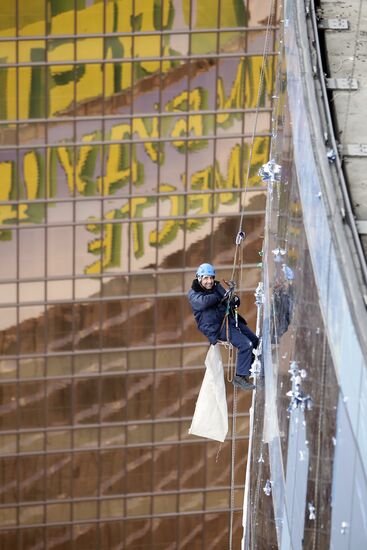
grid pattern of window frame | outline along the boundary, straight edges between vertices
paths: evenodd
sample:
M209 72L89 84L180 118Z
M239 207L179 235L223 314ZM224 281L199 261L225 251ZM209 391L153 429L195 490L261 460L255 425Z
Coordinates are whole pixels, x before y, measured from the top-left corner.
M217 444L196 439L187 434L201 379L207 344L196 330L185 296L202 255L215 262L222 276L228 278L232 267L229 240L233 239L243 198L245 157L249 149L256 106L246 79L247 94L235 87L237 105L231 98L236 77L250 71L252 59L261 59L266 26L252 19L256 1L218 0L210 4L216 15L215 23L198 9L199 3L189 0L185 24L178 28L164 29L165 11L160 9L158 29L138 29L146 15L139 0L129 0L132 30L111 30L110 5L122 6L123 1L90 2L83 12L83 1L74 0L70 25L57 35L53 31L58 2L39 1L45 17L38 22L21 12L28 2L16 0L13 35L0 34L0 45L15 53L9 63L0 55L0 71L14 79L15 107L0 107L6 115L0 123L0 163L14 162L15 186L7 198L0 194L0 208L14 216L0 221L0 234L12 240L0 241L10 262L0 274L0 311L3 317L0 369L2 380L1 463L0 536L10 548L31 549L42 541L45 548L192 548L208 548L227 543L230 502L230 444L219 453ZM250 241L243 260L245 277L240 291L250 322L254 320L253 291L258 277L266 190L258 181L256 162L250 176L254 179L246 193L245 227ZM244 468L247 452L248 412L240 412L237 420L235 486L235 537L240 541ZM157 245L143 266L134 254L134 235L158 234L170 224L180 233L179 255L173 246L168 254ZM261 127L256 133L261 159L266 160L272 113L272 72L269 68L263 103L259 111ZM110 152L124 143L128 176L123 187L110 193L106 176ZM126 228L127 260L105 270L105 235ZM133 181L135 151L156 157L150 172L155 183L148 189ZM166 187L164 156L170 154L180 152L184 178L174 190ZM98 247L99 270L83 273L85 230L88 225ZM95 165L93 194L87 194L87 176L79 180L78 163L83 154ZM99 95L93 96L77 75L100 70ZM232 167L238 182L232 187L228 167L232 158L223 154L222 165L216 165L223 151L238 149L238 163ZM98 32L86 32L82 13L101 13ZM54 110L55 81L69 89L68 104L61 98L62 109ZM212 95L211 104L189 104L196 91L206 86ZM208 177L219 178L216 184L191 183L208 164L214 167ZM61 157L70 163L70 180L51 170ZM25 161L44 183L41 192L25 176ZM130 44L128 53L108 58L112 44ZM121 74L130 76L130 85L117 91L112 88ZM225 23L236 9L241 11L246 24ZM181 0L160 0L158 7L181 9ZM183 105L171 107L176 87L184 94ZM152 210L138 210L139 199L151 199ZM276 63L276 27L269 63ZM184 206L167 214L167 200ZM185 52L172 52L171 43L185 44ZM239 396L239 410L248 410L246 396ZM67 45L69 54L58 60L56 53ZM123 137L113 136L115 127L125 127ZM25 59L34 45L38 59ZM148 91L154 98L148 102L140 101ZM93 56L93 47L99 48L102 57ZM114 215L127 204L123 217ZM141 54L154 41L151 53ZM45 32L36 31L42 22ZM226 100L218 103L221 92Z

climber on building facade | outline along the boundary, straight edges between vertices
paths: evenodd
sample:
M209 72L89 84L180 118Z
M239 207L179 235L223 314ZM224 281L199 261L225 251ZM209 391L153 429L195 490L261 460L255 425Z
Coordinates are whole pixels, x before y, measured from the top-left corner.
M258 338L249 328L244 318L237 314L237 309L240 304L240 299L233 291L230 284L225 281L221 283L215 279L215 269L211 264L203 263L199 267L196 273L196 277L193 281L192 286L188 293L188 297L198 328L208 339L210 343L214 345L219 341L229 342L238 350L236 372L232 382L236 386L250 390L255 388L249 379L251 365L254 358L253 349L257 347L259 342Z

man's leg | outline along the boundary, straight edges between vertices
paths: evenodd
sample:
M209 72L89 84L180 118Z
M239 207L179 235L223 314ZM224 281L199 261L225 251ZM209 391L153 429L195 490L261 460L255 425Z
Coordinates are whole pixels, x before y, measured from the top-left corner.
M242 376L248 376L250 371L251 363L252 365L253 355L252 350L254 345L248 335L243 334L240 330L230 323L229 328L229 339L233 346L237 348L238 352L237 355L237 359L236 374ZM219 338L222 340L226 340L226 330L224 325L221 331ZM256 339L254 342L257 346L257 337L248 328L248 330Z

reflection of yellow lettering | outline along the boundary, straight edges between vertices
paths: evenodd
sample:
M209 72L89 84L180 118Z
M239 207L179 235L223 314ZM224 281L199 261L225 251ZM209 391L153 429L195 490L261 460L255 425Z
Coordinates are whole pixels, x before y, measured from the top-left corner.
M138 164L135 157L135 146L125 143L119 144L111 144L108 148L108 157L106 165L106 173L104 177L97 177L97 187L100 194L108 195L113 193L131 180L134 184L139 183L140 176ZM112 127L110 141L122 141L131 138L131 129L129 124L123 124Z
M0 201L6 201L11 200L12 183L13 175L13 162L1 162L0 165ZM0 223L3 224L4 222L11 221L16 222L17 215L16 210L16 206L8 205L0 205ZM1 238L1 231L0 236Z
M262 70L263 58L262 56L253 56L246 58L245 96L245 108L255 108L257 105L261 74ZM275 61L272 56L267 56L264 68L263 78L264 78L262 90L262 95L260 99L260 106L264 106L266 96L271 94L273 86L274 65Z
M81 194L85 193L87 185L91 180L93 175L95 162L96 151L96 146L91 145L80 146L77 158L74 159L74 150L71 148L63 146L58 147L57 150L60 162L66 174L68 186L71 194L74 194L74 187ZM95 138L96 134L94 133L83 136L82 141L87 143L93 141Z
M171 204L170 216L174 219L165 220L162 229L158 231L156 230L151 231L149 237L149 244L152 246L161 246L173 241L177 234L179 228L183 221L177 218L184 215L185 209L185 199L183 196L171 194L173 195L161 196L159 200L169 200ZM173 185L163 184L159 186L159 191L163 193L174 192L176 189Z
M137 133L140 137L144 139L151 138L158 138L158 117L146 118L139 117L132 120L132 134ZM155 144L151 142L145 142L144 147L148 155L153 162L157 163L159 159L160 165L163 161L162 155L158 155L159 148L158 144ZM151 127L150 132L148 132L148 123Z
M201 88L196 88L190 91L184 91L167 104L165 108L168 112L197 111L206 107L206 96L205 91ZM189 115L191 116L180 118L175 124L171 133L172 137L186 136L192 133L197 136L202 136L204 132L203 125L203 115ZM207 145L206 141L201 142L201 143L189 140L187 143L189 150L194 149L198 146L203 147ZM185 140L174 140L173 144L180 152L185 150Z
M94 274L101 273L106 268L120 265L121 232L121 225L117 223L104 223L103 225L99 224L88 224L87 229L92 232L95 233L103 231L103 237L95 239L91 242L88 243L88 252L100 255L102 258L85 268L85 274ZM118 214L118 210L114 210L106 213L106 219L114 219Z
M196 215L200 215L207 214L213 211L214 207L213 202L213 197L212 193L208 193L209 190L213 189L213 171L212 167L208 167L199 171L198 171L191 176L191 185L192 189L199 189L207 192L206 193L194 195L188 195L188 212L197 208ZM186 224L186 225L189 230L193 230L205 223L206 219L202 219L188 218Z
M228 98L226 98L223 79L219 77L217 83L217 108L221 110L229 109L244 108L245 86L244 87L245 73L245 59L242 57L238 64L236 76L229 94ZM217 115L217 120L219 124L224 125L232 119L233 114L229 113L222 113Z
M148 207L152 205L156 200L155 198L145 197L132 197L130 200L130 204L131 205L127 204L120 210L123 215L129 214L132 220L143 217L143 210ZM142 257L144 253L144 238L143 225L142 221L133 221L131 224L132 233L133 249L134 254L136 258Z
M238 143L231 151L230 156L228 163L227 176L226 178L220 178L221 182L221 187L224 187L228 189L239 189L241 185L241 154L242 148ZM234 194L230 192L225 193L220 193L219 199L221 204L230 204L234 198Z

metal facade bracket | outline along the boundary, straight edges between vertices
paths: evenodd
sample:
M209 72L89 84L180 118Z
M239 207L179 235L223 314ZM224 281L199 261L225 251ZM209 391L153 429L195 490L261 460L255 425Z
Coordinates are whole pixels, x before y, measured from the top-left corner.
M347 78L326 78L326 85L327 89L334 90L357 90L358 88L358 83L357 79L349 77L345 77Z
M318 27L319 29L330 30L348 30L349 28L349 21L346 19L340 19L336 18L334 19L321 19L318 23Z
M349 144L343 145L342 150L342 152L343 156L358 157L367 157L367 144L359 143L355 143L357 144Z

